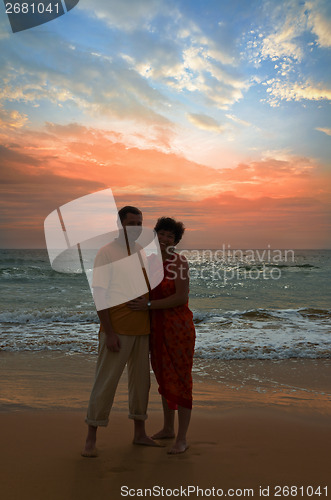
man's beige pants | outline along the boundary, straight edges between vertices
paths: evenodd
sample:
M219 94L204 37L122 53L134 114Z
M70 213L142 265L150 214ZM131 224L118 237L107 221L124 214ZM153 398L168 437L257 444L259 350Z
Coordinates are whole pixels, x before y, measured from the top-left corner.
M121 343L121 347L119 352L112 352L106 346L104 332L99 332L99 350L94 384L91 394L85 422L89 425L95 426L107 426L109 418L109 414L112 406L117 386L126 364L128 368L129 415L129 419L144 420L147 418L147 409L150 384L149 343L149 335L119 335Z

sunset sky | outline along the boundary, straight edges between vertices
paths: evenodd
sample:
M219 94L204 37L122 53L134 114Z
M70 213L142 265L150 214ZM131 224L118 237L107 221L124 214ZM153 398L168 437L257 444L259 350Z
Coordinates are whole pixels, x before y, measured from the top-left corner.
M61 17L41 26L12 34L3 2L0 2L1 85L0 90L0 164L1 168L0 235L2 248L45 247L43 224L47 215L58 207L83 195L111 187L118 207L128 204L142 208L146 225L152 225L160 215L175 216L187 226L182 248L221 248L223 244L240 248L331 248L330 208L331 194L331 57L331 2L327 0L120 0L81 0L77 6Z

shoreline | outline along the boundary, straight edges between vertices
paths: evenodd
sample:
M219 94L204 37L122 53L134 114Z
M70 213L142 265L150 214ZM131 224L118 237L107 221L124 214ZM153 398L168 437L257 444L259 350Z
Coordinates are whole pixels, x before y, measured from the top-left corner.
M331 382L330 378L331 360L320 359L260 360L205 360L194 358L193 375L193 391L194 409L209 410L220 407L226 410L244 407L257 407L280 408L286 411L310 411L331 416ZM11 411L33 411L48 410L85 411L94 379L94 373L97 356L93 354L64 354L56 351L14 352L0 351L0 371L1 379L0 412ZM127 378L125 370L119 384L114 404L114 411L127 411ZM151 384L149 412L160 411L160 404L155 377L151 371Z

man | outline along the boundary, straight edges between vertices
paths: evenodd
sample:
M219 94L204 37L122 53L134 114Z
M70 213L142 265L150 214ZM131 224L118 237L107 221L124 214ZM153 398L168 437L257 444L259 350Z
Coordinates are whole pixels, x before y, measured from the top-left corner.
M101 324L99 334L99 351L94 385L92 389L87 415L85 420L88 425L88 432L82 456L87 457L97 457L96 447L96 435L98 426L107 426L109 415L118 383L126 364L128 368L129 394L129 418L134 419L134 436L133 443L151 446L157 446L155 442L145 434L145 424L150 384L149 349L149 338L150 328L148 311L134 311L128 308L126 302L121 303L120 296L121 286L130 286L130 279L125 284L125 277L112 268L112 263L122 261L132 253L139 252L139 248L135 242L141 233L142 219L142 212L135 207L127 206L121 209L118 214L123 228L120 232L119 237L99 250L95 260L92 285L94 298L96 303ZM119 295L114 302L115 294Z

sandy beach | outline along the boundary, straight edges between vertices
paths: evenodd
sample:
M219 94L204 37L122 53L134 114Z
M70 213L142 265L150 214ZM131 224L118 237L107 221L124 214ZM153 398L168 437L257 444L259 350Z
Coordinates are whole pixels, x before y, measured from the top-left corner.
M132 423L127 417L126 388L126 375L122 378L108 428L98 430L99 458L85 459L80 456L86 430L84 421L85 411L94 374L95 356L77 354L69 356L58 353L14 353L0 352L1 383L0 418L2 431L1 490L3 499L113 499L141 497L178 497L201 498L225 496L326 498L331 492L330 470L331 418L330 392L330 360L290 360L278 362L251 360L209 363L196 359L194 374L194 410L188 438L191 447L184 455L170 456L165 452L172 442L163 442L160 448L150 448L132 445ZM152 377L147 431L151 434L159 430L163 419L155 381Z

